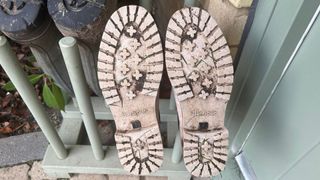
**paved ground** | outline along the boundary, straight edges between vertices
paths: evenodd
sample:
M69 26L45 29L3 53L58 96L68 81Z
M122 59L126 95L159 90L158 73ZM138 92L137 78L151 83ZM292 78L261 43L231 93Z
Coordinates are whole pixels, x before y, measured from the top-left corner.
M21 135L13 136L6 138L1 138L0 141L0 167L6 166L10 166L36 160L41 160L43 157L45 152L48 145L48 143L44 136L42 132L33 132L35 133L30 133Z
M17 165L12 167L0 168L0 180L55 180L55 178L51 178L46 175L43 171L40 161L35 161L30 165L26 163L26 164ZM70 180L164 180L168 179L164 177L148 177L126 176L104 175L77 174L70 178Z
M30 164L22 164L11 167L0 168L0 180L59 180L57 179L48 177L44 172L41 166L41 162L39 161L34 161L34 162L29 165ZM167 178L165 177L139 177L135 176L115 175L102 175L82 174L78 174L71 177L70 180L167 180ZM209 178L194 178L194 180L209 180ZM62 180L68 180L66 179L59 179Z

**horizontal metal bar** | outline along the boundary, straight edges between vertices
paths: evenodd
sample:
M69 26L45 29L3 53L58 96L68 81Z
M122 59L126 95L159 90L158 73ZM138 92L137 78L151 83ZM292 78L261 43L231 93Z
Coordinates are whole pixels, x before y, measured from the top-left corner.
M103 98L99 97L91 97L91 101L93 106L95 117L96 119L101 120L113 120L113 117L109 108L105 106L105 104ZM177 122L177 114L176 110L171 110L169 106L169 99L161 99L159 100L160 118L161 122ZM66 118L81 118L81 115L78 107L75 107L73 103L68 103L70 104L66 105L64 113L63 111L61 112L63 117Z
M66 147L70 150L70 154L66 160L60 160L53 156L53 152L51 146L48 147L46 154L42 163L45 172L73 173L78 173L101 174L130 174L125 170L124 170L119 160L117 151L115 147L104 147L107 153L103 160L98 161L94 158L93 154L89 145L74 145ZM162 165L158 171L152 174L154 176L162 176L177 177L177 179L190 179L191 177L186 168L183 161L180 161L180 163L175 164L171 162L172 153L172 149L164 149L164 160Z
M244 178L246 179L244 180L257 180L257 178L255 173L251 166L245 157L243 153L243 152L239 154L235 157L235 159L236 161Z

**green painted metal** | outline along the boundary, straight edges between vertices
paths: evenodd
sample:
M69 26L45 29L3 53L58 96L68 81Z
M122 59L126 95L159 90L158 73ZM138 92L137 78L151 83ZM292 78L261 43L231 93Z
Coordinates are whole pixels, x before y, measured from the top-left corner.
M210 179L215 180L244 180L244 177L242 175L234 158L229 158L227 162L226 161L226 166L224 170L222 171L220 175L215 176ZM231 157L230 155L229 157Z
M150 12L152 12L153 2L153 0L140 0L139 2L140 6L144 7L144 8Z
M231 123L239 125L239 122L242 123L238 131L231 130L231 132L237 132L232 142L232 152L236 154L240 151L249 134L254 126L261 109L262 109L279 77L280 76L296 45L299 41L311 18L320 0L308 1L291 0L289 1L278 1L273 8L262 38L260 44L246 43L244 52L251 48L258 47L253 56L249 54L245 53L243 55L240 60L239 68L236 75L236 83L240 78L240 83L234 88L236 92L233 103L232 112L228 119L229 126ZM255 34L258 29L251 29L248 40ZM246 61L251 61L251 65L248 66L246 72L243 68L247 65ZM259 23L255 24L255 20L253 26L260 26ZM257 14L261 14L258 7L257 9ZM261 6L260 1L259 2L257 7ZM288 8L288 4L290 4L290 8Z
M302 44L270 100L265 109L262 113L244 148L245 153L256 173L258 178L263 180L276 179L285 179L298 180L302 179L315 180L319 179L319 173L317 169L319 161L313 161L320 158L319 154L314 153L317 149L320 143L320 137L319 130L320 122L316 120L319 119L320 113L319 109L320 105L320 86L319 82L320 72L318 67L320 67L319 55L320 39L319 28L320 30L320 18L318 17L315 23ZM309 170L303 168L308 166L314 166ZM307 175L305 171L309 171L311 176ZM264 167L272 167L266 171ZM311 159L315 160L307 161Z
M67 145L75 145L80 143L82 139L82 136L85 134L83 124L83 120L80 118L64 118L63 121L70 121L73 123L62 123L60 128L59 129L59 134L62 139L63 143Z
M320 0L301 1L297 0L258 1L255 18L241 57L239 66L236 73L233 94L227 110L231 113L226 115L226 124L230 132L231 150L233 156L241 152L245 155L259 179L293 179L319 179L319 173L313 168L318 166L319 158L319 153L320 136L318 132L319 122L314 121L319 117L319 95L320 87L318 81L320 74L317 47L319 47L320 37L319 31L320 27L319 18L310 32L306 33L310 26L310 22L319 7Z
M310 150L305 156L300 159L298 163L282 176L281 177L280 179L285 180L294 180L298 179L299 180L303 179L310 180L318 180L320 176L320 170L319 172L316 168L319 166L320 158L319 153L320 155L320 146L318 143L318 145Z
M184 0L184 6L187 7L200 7L200 0Z
M93 154L90 145L76 145L80 143L84 144L82 136L83 134L81 119L77 118L70 118L67 113L80 114L79 109L77 113L76 112L77 109L71 101L66 107L63 117L64 119L59 132L62 139L68 146L70 153L67 159L63 160L64 161L59 160L55 157L51 147L49 145L43 161L43 167L46 173L52 177L59 178L66 178L70 177L70 174L80 172L80 173L101 174L127 174L120 165L117 153L114 147L106 147L106 155L102 160L98 161L93 158ZM158 172L151 176L166 176L171 180L189 180L191 176L186 169L183 160L181 160L182 152L181 143L174 148L169 148L165 149L165 155L164 160L165 162ZM212 178L216 180L226 179L239 180L243 179L234 159L230 158L227 162L226 169L220 174L222 175ZM176 143L180 142L180 138L175 136L178 131L177 113L176 112L169 115L176 120L168 119L161 120L161 122L167 122L169 127L175 126L176 129L166 133L172 133L167 136L177 140ZM91 102L93 103L93 107L97 107L103 105L103 99L96 97L91 97ZM160 104L160 113L162 108L169 110L169 100L160 100L162 103L162 107ZM106 111L102 112L99 116L103 116ZM70 132L65 132L67 130Z
M169 105L169 109L174 110L176 110L176 103L174 94L173 90L171 90L170 99Z
M173 113L172 121L173 119L174 121L167 122L167 135L168 147L176 147L177 139L177 133L175 132L179 132L178 118L176 110L176 105L175 96L173 90L171 90L171 92L169 104L169 111ZM160 111L165 108L165 110L168 106L165 104L166 105L161 105L160 103ZM163 118L163 113L159 114L162 116L161 119L165 120L165 118ZM179 156L178 154L177 157ZM178 145L177 147L179 147ZM177 159L176 157L175 159ZM175 162L174 160L173 162ZM180 138L180 135L179 136Z
M75 96L77 100L81 114L93 151L96 159L102 160L104 156L104 150L103 152L101 141L97 129L97 124L94 115L94 113L90 98L88 87L85 80L85 77L81 62L79 50L78 46L75 39L71 37L63 37L59 42L61 50L71 81L72 86L74 90Z
M252 87L251 82L254 81L250 79L250 74L252 70L261 60L257 57L261 51L263 45L266 40L265 35L276 4L277 0L269 0L267 1L259 1L257 4L256 11L252 26L247 39L245 43L237 69L235 73L235 77L231 97L227 107L225 120L225 124L229 131L229 141L232 142L240 126L254 96L254 91L258 87ZM237 153L235 149L232 153Z
M113 117L109 108L105 106L105 104L103 98L99 97L92 97L91 99L94 111L95 117L96 119L107 120L113 120ZM162 122L173 122L177 124L177 113L175 109L171 110L169 104L170 100L166 99L159 99L160 120ZM64 118L81 118L81 114L79 111L79 107L74 106L74 105L75 104L71 103L66 105L65 109L66 110L61 112Z
M95 160L92 152L90 146L84 145L73 145L68 147L70 150L70 154L67 159L63 160L59 160L54 156L52 156L52 148L49 146L45 157L43 161L43 167L46 172L57 172L66 174L71 173L110 174L128 174L128 172L123 169L118 158L116 147L104 147L107 152L106 156L100 161ZM187 171L184 165L184 162L182 162L175 164L171 162L172 153L172 149L164 149L164 160L162 165L160 169L156 172L151 175L156 176L162 176L173 177L177 179L185 180L190 179L191 175Z
M170 148L174 147L176 137L176 133L179 131L178 122L176 121L168 121L166 122L167 128L166 127L167 131L167 147Z
M176 164L180 162L181 161L183 152L182 151L182 144L180 135L180 131L178 131L176 135L174 144L173 149L171 160L172 162Z
M168 105L171 101L172 100L164 99L159 99L160 121L162 123L166 123L167 133L167 144L169 148L173 147L175 139L176 133L178 130L178 124L177 113L175 109L171 110L169 105ZM95 115L95 119L104 120L114 120L111 112L108 106L106 108L103 98L99 97L91 97L91 103L93 106L94 113ZM64 119L81 119L81 113L80 113L78 105L75 99L74 100L74 101L66 105L65 110L66 111L61 111L61 113Z
M63 159L67 157L67 151L62 142L57 132L51 123L47 115L32 86L28 80L26 75L20 65L17 59L13 53L8 43L6 38L4 36L0 36L0 63L3 68L8 75L10 79L13 83L18 91L20 95L36 120L52 147L55 153L52 154L56 155L59 159Z

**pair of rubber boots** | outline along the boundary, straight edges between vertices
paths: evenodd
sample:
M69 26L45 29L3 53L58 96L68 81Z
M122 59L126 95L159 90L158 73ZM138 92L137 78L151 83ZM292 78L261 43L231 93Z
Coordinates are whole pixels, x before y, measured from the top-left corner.
M195 7L180 9L172 15L167 28L164 52L157 27L152 17L144 8L137 6L123 6L113 13L107 23L102 38L98 58L97 72L100 86L106 105L110 107L115 121L117 130L115 135L116 145L121 163L124 169L135 175L146 175L156 171L160 168L163 160L163 146L158 124L157 94L165 64L175 95L180 124L180 128L183 145L183 157L187 170L194 176L206 177L218 175L224 168L227 160L228 146L228 131L224 126L225 109L231 93L233 81L233 71L232 60L226 40L216 22L206 11Z
M96 72L96 61L101 37L104 26L111 13L115 10L116 1L96 0L94 1L80 0L0 0L0 30L8 37L12 40L21 44L24 44L29 46L38 64L46 74L50 75L59 86L72 97L74 94L64 61L57 42L64 36L71 36L77 38L81 56L81 60L87 82L91 90L97 95L101 95Z

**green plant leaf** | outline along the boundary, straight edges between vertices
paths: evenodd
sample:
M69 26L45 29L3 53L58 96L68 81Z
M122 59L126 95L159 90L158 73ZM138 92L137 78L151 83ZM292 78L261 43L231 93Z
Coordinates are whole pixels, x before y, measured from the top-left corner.
M34 74L30 75L27 77L29 81L32 85L36 84L44 75L45 74ZM12 82L10 81L6 83L2 88L6 91L12 91L16 90L16 89Z
M45 83L43 87L42 94L43 99L46 105L49 107L61 110L64 110L65 104L63 95L59 87L53 83L49 87L47 83Z
M53 94L51 90L47 84L46 82L43 87L42 96L46 105L49 107L57 109L59 109L59 106L54 95Z
M32 85L36 84L44 75L45 74L31 74L33 75L29 75L28 78L28 79Z
M59 110L63 110L64 112L65 103L63 95L60 88L56 85L57 84L52 83L51 88L52 88L52 92L56 99L57 105L58 103Z
M28 55L27 60L31 62L36 62L36 60L34 56L32 55L30 56L29 57Z
M2 88L6 91L12 91L16 89L12 82L10 81L6 83Z
M26 71L31 72L39 70L39 67L35 67L26 65L23 65L23 67Z

